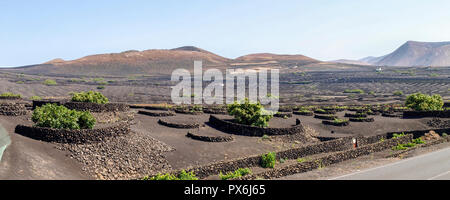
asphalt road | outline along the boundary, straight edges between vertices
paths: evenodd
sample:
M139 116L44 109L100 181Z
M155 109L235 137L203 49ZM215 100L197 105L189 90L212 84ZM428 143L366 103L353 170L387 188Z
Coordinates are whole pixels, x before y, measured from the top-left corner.
M333 178L329 180L450 180L450 148L446 148L438 151L410 158L386 165L370 169Z

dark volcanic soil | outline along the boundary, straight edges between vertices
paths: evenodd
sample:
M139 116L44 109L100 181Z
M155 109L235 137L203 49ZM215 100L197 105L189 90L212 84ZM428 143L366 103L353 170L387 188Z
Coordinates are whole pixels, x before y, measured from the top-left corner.
M0 165L0 179L11 179L15 180L19 179L23 180L58 179L93 179L89 175L81 170L81 164L66 156L66 153L61 151L56 150L57 145L49 143L34 140L14 133L15 126L19 123L26 123L27 118L23 117L12 117L0 116L0 122L7 131L8 132L12 142L7 148L4 153Z
M375 71L376 67L370 66L352 66L346 65L341 68L324 64L316 65L307 65L297 68L282 68L280 76L280 103L285 104L354 104L399 102L404 100L406 95L418 92L430 94L441 94L445 99L450 100L450 92L449 88L450 80L450 67L429 68L423 67L387 67L380 73ZM133 76L91 76L26 74L0 69L0 92L12 92L21 94L25 97L38 96L65 96L72 92L91 90L98 90L105 94L111 101L133 103L170 103L171 87L178 83L170 81L171 76L163 75L154 75L144 74ZM363 89L364 94L343 93L347 89ZM47 86L42 83L47 79L51 79L57 82L57 86ZM393 94L399 90L405 94L398 96ZM101 85L105 89L97 89ZM246 88L255 88L254 85Z

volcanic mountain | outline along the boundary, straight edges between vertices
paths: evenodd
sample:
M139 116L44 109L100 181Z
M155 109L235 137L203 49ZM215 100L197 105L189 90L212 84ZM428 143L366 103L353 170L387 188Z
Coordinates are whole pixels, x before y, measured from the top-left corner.
M69 61L65 61L61 59L56 59L42 64L15 68L26 73L41 74L70 75L70 74L83 75L120 75L143 74L150 74L154 75L161 74L170 74L174 70L180 68L191 70L193 69L194 60L202 60L205 68L211 67L220 68L224 68L232 60L217 55L199 48L190 46L180 47L180 48L165 50L150 50L140 51L132 50L119 53L101 54L88 56L78 59Z
M354 65L371 65L371 64L363 60L364 59L358 60L354 60L344 59L341 59L337 60L330 61L328 62L337 63L349 64Z
M392 53L387 55L375 63L376 65L397 66L450 66L450 42L423 42L409 41L403 45L396 50Z
M450 66L450 42L426 42L408 41L393 52L384 56L378 57L367 57L354 62L358 62L367 63L372 65L387 66Z
M272 61L277 62L283 62L296 63L299 65L303 65L320 62L320 61L307 57L303 55L285 55L266 53L260 53L256 54L251 54L236 58L234 61L237 62L268 62Z
M414 66L450 66L450 42L426 42L408 41L393 52L389 54L383 56L377 57L370 56L359 60L347 60L343 59L330 62L362 65L367 65L390 66L405 66L409 67Z
M179 48L164 50L153 49L153 50L138 51L134 50L117 53L91 55L79 59L68 61L60 59L55 59L42 64L20 67L10 70L16 70L24 73L33 74L60 75L69 76L71 75L104 76L108 75L113 76L124 76L140 74L155 75L169 75L176 69L182 68L191 71L193 70L193 64L195 60L203 60L203 69L213 68L224 69L231 66L243 67L247 67L269 65L275 65L279 67L294 65L303 65L320 62L314 59L301 55L282 55L265 53L257 54L252 54L240 57L236 59L229 59L199 48L192 46L179 47Z

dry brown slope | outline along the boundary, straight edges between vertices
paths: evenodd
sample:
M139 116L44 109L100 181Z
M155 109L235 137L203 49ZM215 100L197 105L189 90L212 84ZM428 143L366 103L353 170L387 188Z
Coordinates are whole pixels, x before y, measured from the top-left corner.
M43 64L23 67L15 69L28 73L36 74L85 75L121 75L144 74L152 75L165 74L170 74L174 69L182 68L192 70L194 60L202 60L205 67L216 67L218 68L225 67L230 60L207 51L194 47L187 46L175 49L165 50L126 51L121 53L116 53L92 55L70 61L65 61L61 59L56 59Z
M262 62L267 61L288 62L296 62L300 64L306 64L315 63L319 62L319 61L303 55L286 55L280 54L262 53L259 53L255 54L251 54L236 58L234 61L237 62Z

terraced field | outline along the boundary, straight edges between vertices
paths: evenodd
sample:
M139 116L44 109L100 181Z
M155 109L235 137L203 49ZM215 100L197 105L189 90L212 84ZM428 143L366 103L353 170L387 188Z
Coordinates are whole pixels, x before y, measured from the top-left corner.
M381 72L376 72L375 67L361 67L350 70L346 69L332 69L327 70L320 68L314 69L306 67L302 69L298 69L294 72L290 69L282 69L280 76L280 102L286 104L333 104L337 103L344 104L389 103L402 101L409 94L417 92L432 94L439 94L446 99L450 99L450 67L430 68L408 68L390 67ZM126 77L110 76L101 77L97 76L69 76L59 77L36 74L20 74L0 69L0 92L12 92L21 94L25 97L40 96L64 96L71 92L94 90L102 91L107 97L116 102L141 103L170 103L171 86L174 86L178 82L171 82L169 76L151 76L147 75ZM47 86L43 82L48 79L57 81L57 85ZM345 93L346 90L354 90L359 88L364 93Z

